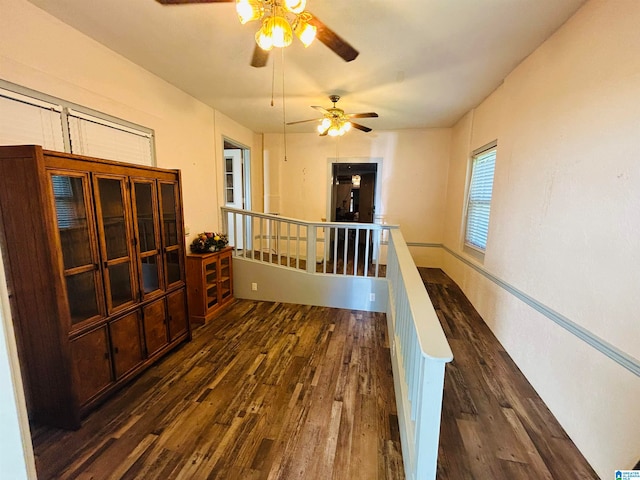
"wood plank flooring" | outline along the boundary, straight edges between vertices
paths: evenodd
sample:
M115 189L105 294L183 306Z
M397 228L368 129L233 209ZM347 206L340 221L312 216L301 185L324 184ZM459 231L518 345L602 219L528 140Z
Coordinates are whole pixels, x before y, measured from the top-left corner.
M194 331L194 340L159 363L89 416L75 433L37 426L32 433L39 479L142 479L307 480L404 479L384 315L324 308L238 300L221 317ZM455 283L438 269L419 269L456 358L446 368L437 480L594 479L598 478Z
M589 465L532 387L456 284L439 269L418 268L422 277L454 354L454 361L446 365L437 479L442 480L557 480L574 479L587 480L599 478Z
M262 479L404 479L385 319L383 314L263 302L236 301L223 315L194 331L194 340L159 363L89 416L75 433L40 426L32 431L39 479Z

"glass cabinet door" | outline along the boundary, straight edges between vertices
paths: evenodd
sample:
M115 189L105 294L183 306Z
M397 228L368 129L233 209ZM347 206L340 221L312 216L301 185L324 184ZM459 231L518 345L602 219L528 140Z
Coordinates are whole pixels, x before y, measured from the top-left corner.
M182 233L182 223L181 214L178 201L179 200L178 183L160 182L160 196L162 223L162 232L165 262L165 274L167 287L183 282L181 264L183 257L181 237Z
M138 292L132 248L131 232L128 227L130 214L128 207L126 191L126 178L117 176L94 176L96 195L96 208L100 235L104 240L101 246L104 271L104 279L108 310L110 314L136 301Z
M99 253L95 236L93 209L91 201L89 177L87 173L49 170L54 205L57 222L57 230L62 256L68 303L70 312L71 330L105 315L102 291L102 283L99 266Z
M157 191L155 181L146 179L132 179L132 188L134 219L134 225L138 248L138 270L140 274L140 288L144 299L164 290L164 281L162 265L160 233L157 203Z

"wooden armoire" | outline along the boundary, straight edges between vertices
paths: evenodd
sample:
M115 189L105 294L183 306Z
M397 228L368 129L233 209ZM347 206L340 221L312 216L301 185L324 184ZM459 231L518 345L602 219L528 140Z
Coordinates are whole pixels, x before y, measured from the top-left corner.
M10 299L11 311L30 420L69 429L79 428L82 415L179 344L191 338L185 291L184 246L180 174L178 170L160 169L43 150L37 146L0 147L0 239Z

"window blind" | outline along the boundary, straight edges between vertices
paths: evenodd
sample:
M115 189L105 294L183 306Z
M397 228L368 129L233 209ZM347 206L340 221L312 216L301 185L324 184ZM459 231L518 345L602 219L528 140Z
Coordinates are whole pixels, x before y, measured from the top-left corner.
M40 145L46 149L64 151L64 135L62 125L62 107L12 92L0 88L0 145Z
M471 181L469 189L467 209L467 218L465 238L465 243L470 246L484 251L486 249L490 214L496 154L497 148L493 147L478 154L473 157Z
M61 229L73 227L77 216L75 211L75 207L73 199L73 192L70 178L66 176L52 175L51 177L54 196L57 219L59 228Z
M144 165L153 165L151 138L150 134L120 125L84 113L68 110L68 120L72 153L132 163Z

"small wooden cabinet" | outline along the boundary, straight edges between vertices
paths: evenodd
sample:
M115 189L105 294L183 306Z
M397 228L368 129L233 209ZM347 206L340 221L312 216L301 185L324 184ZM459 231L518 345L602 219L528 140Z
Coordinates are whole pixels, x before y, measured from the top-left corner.
M185 289L184 246L180 178L180 171L147 167L43 150L36 146L0 147L0 241L10 294L11 309L30 418L35 421L65 428L78 428L84 414L177 345L190 338Z
M221 309L228 305L233 299L232 247L227 247L217 252L187 255L186 267L188 299L191 324L200 325L215 317Z

